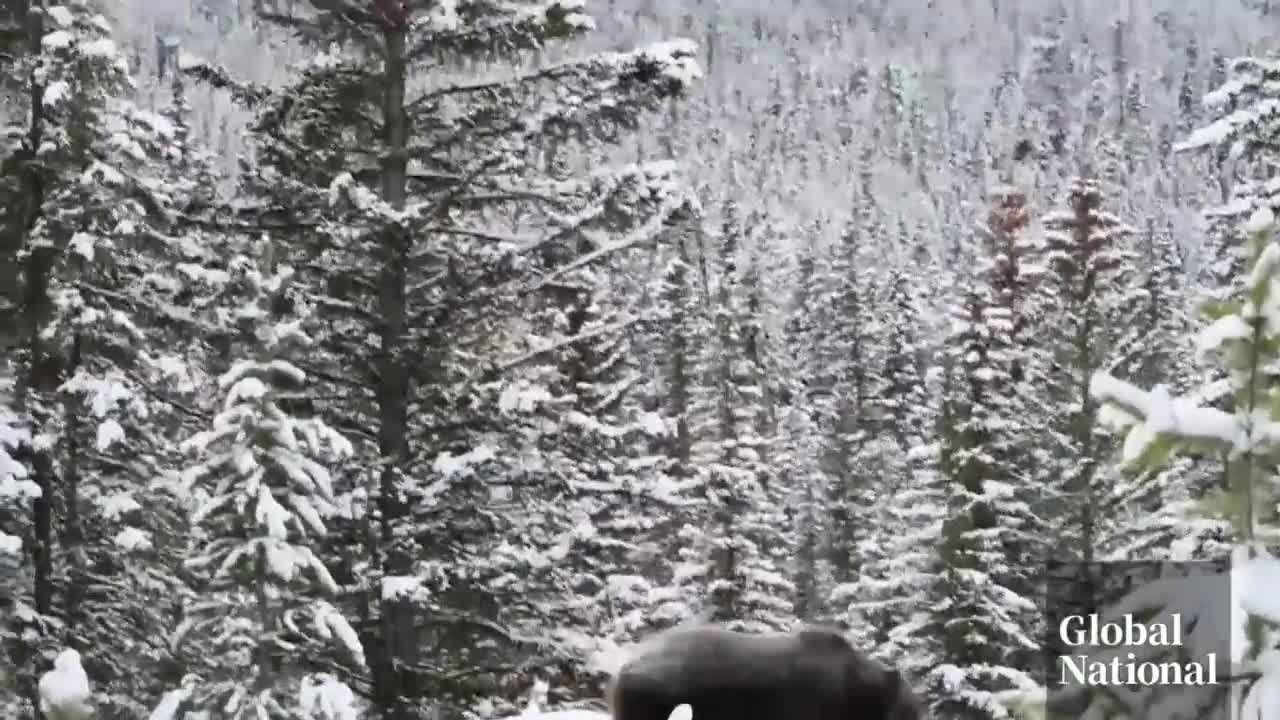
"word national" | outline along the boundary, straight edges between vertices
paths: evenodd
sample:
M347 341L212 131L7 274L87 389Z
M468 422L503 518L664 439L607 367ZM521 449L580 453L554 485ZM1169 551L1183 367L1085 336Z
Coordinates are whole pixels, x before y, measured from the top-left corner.
M1139 661L1134 653L1130 652L1125 659L1114 657L1107 661L1091 660L1088 655L1061 656L1061 684L1072 682L1092 686L1159 686L1214 685L1218 684L1216 653L1209 653L1205 662L1184 662L1171 661L1161 662Z
M1094 686L1153 686L1214 685L1218 683L1216 653L1207 653L1203 661L1167 662L1140 661L1136 652L1127 652L1124 657L1113 656L1106 660L1095 659L1085 654L1059 656L1061 684L1075 683ZM1059 637L1067 646L1100 648L1109 647L1182 647L1181 615L1174 613L1169 623L1141 623L1128 614L1119 622L1103 622L1095 615L1074 615L1064 618L1059 625Z

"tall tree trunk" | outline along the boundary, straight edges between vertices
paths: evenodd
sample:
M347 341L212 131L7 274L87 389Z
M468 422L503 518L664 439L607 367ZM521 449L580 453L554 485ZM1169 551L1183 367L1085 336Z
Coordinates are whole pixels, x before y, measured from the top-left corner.
M667 300L672 310L672 331L668 334L671 363L669 373L669 413L675 420L675 433L670 455L675 463L675 471L681 477L687 477L691 472L693 439L690 426L691 386L692 381L689 342L690 304L689 254L683 231L678 239L679 255L678 263L669 277Z
M82 614L85 582L83 536L79 502L82 429L78 402L64 402L64 435L66 452L63 465L62 480L62 494L64 509L61 537L64 555L71 565L65 594L65 617L67 625L67 644L83 651L74 640ZM68 367L74 369L80 360L81 340L78 335L73 345L73 353Z
M259 692L268 691L274 687L274 667L273 663L275 624L268 587L269 578L268 571L268 563L265 545L259 544L254 562L254 594L260 628L258 641L254 653L254 661L256 668L255 691Z
M34 574L32 593L35 612L46 617L53 612L53 495L56 484L55 466L49 449L36 440L49 417L42 417L44 398L53 393L59 384L60 367L41 335L53 310L47 288L54 258L48 249L32 249L22 268L21 317L18 324L20 341L26 345L27 365L18 389L18 409L31 425L33 440L27 458L31 464L33 482L40 488L40 495L32 502L31 513L33 527L31 545ZM43 212L44 187L40 169L34 161L34 152L44 144L44 84L34 68L27 81L30 112L25 148L18 153L20 178L18 202L22 210L13 250L16 256L30 244L30 234ZM18 0L17 16L25 19L29 54L36 56L42 52L43 25L44 15L38 0ZM18 666L28 665L30 683L24 690L32 703L35 720L42 720L36 679L43 668L37 666L39 655L34 651L42 640L35 638L24 643L22 657L16 658Z
M410 386L405 359L408 236L396 227L384 231L378 311L383 324L378 362L379 446L383 466L381 472L378 505L381 519L382 571L389 576L409 573L413 558L396 546L395 527L407 513L407 503L401 492L402 469L408 457L407 422ZM397 211L405 208L406 199L408 124L405 108L406 70L406 27L390 24L384 31L386 50L383 107L386 149L381 172L381 198ZM410 707L405 698L413 692L405 664L412 664L415 647L414 609L405 599L382 600L382 655L374 665L373 682L380 715L388 720L410 720Z

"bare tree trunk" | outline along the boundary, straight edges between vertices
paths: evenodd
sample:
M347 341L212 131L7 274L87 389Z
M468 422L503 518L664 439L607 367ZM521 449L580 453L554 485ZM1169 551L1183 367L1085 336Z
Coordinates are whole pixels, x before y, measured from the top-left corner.
M62 546L71 566L68 585L65 594L65 610L68 638L68 644L79 649L73 639L81 619L85 585L83 535L82 526L79 510L81 421L76 403L67 402L63 411L66 452L63 466L62 481L64 512L62 532ZM78 334L73 343L72 355L68 364L68 372L73 371L81 361L82 339Z
M18 392L19 411L31 422L33 434L40 430L41 397L56 391L60 373L57 359L49 352L40 334L53 311L47 288L53 257L48 249L39 249L30 253L25 263L19 335L27 346L27 367ZM41 615L53 614L53 493L56 485L53 459L48 448L32 447L27 449L32 468L32 478L40 490L40 496L33 501L31 510L33 527L31 546L34 569L33 601L35 611ZM21 170L18 201L22 209L14 250L16 255L28 244L31 232L43 212L44 194L43 180L31 154L44 143L43 85L34 69L28 79L28 97L30 116L25 148L19 155ZM27 24L28 53L41 54L44 16L38 0L19 0L17 11ZM35 679L42 668L34 666L39 656L33 651L40 639L27 641L25 657L18 658L18 664L33 663L29 669L31 681L26 691L33 705L36 720L42 720Z
M410 384L405 362L407 325L406 272L409 240L400 229L390 228L385 231L379 293L379 314L383 324L378 362L379 448L383 464L380 480L378 507L381 519L379 538L382 549L382 571L389 575L409 573L413 559L395 545L395 527L408 512L400 487L402 468L408 457L407 424ZM384 32L386 47L383 110L387 146L381 173L381 198L397 211L406 206L408 122L405 110L406 67L406 27L389 23ZM410 706L405 701L415 690L404 666L416 662L416 639L414 609L406 600L382 600L381 616L382 652L374 667L373 682L381 716L389 720L410 720Z
M254 689L259 692L266 691L273 687L274 681L273 653L275 624L267 589L268 581L268 565L265 546L259 544L254 562L254 592L260 627L254 661L257 668L257 675Z

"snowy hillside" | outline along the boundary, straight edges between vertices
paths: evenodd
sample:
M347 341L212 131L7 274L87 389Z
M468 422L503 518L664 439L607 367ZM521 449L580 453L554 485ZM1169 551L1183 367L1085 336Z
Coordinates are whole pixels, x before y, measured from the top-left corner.
M1265 55L1280 24L1280 8L1263 0L893 1L420 0L17 0L0 4L0 718L307 719L488 720L543 712L546 720L591 720L622 647L679 623L709 618L749 632L828 623L906 677L937 719L1006 718L1043 700L1043 567L1050 560L1236 558L1237 618L1276 619L1264 596L1277 540L1276 341L1274 120L1280 64ZM1253 713L1273 691L1277 639L1266 631L1236 642L1240 705Z

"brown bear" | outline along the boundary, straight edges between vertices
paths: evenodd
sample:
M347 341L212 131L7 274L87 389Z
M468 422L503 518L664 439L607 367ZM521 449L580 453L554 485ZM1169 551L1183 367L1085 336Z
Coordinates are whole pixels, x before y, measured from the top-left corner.
M674 628L640 643L608 684L607 699L613 720L665 720L681 704L691 705L694 720L923 720L922 705L897 670L885 667L854 648L839 631L812 627L789 633L745 634L716 626L700 625Z

